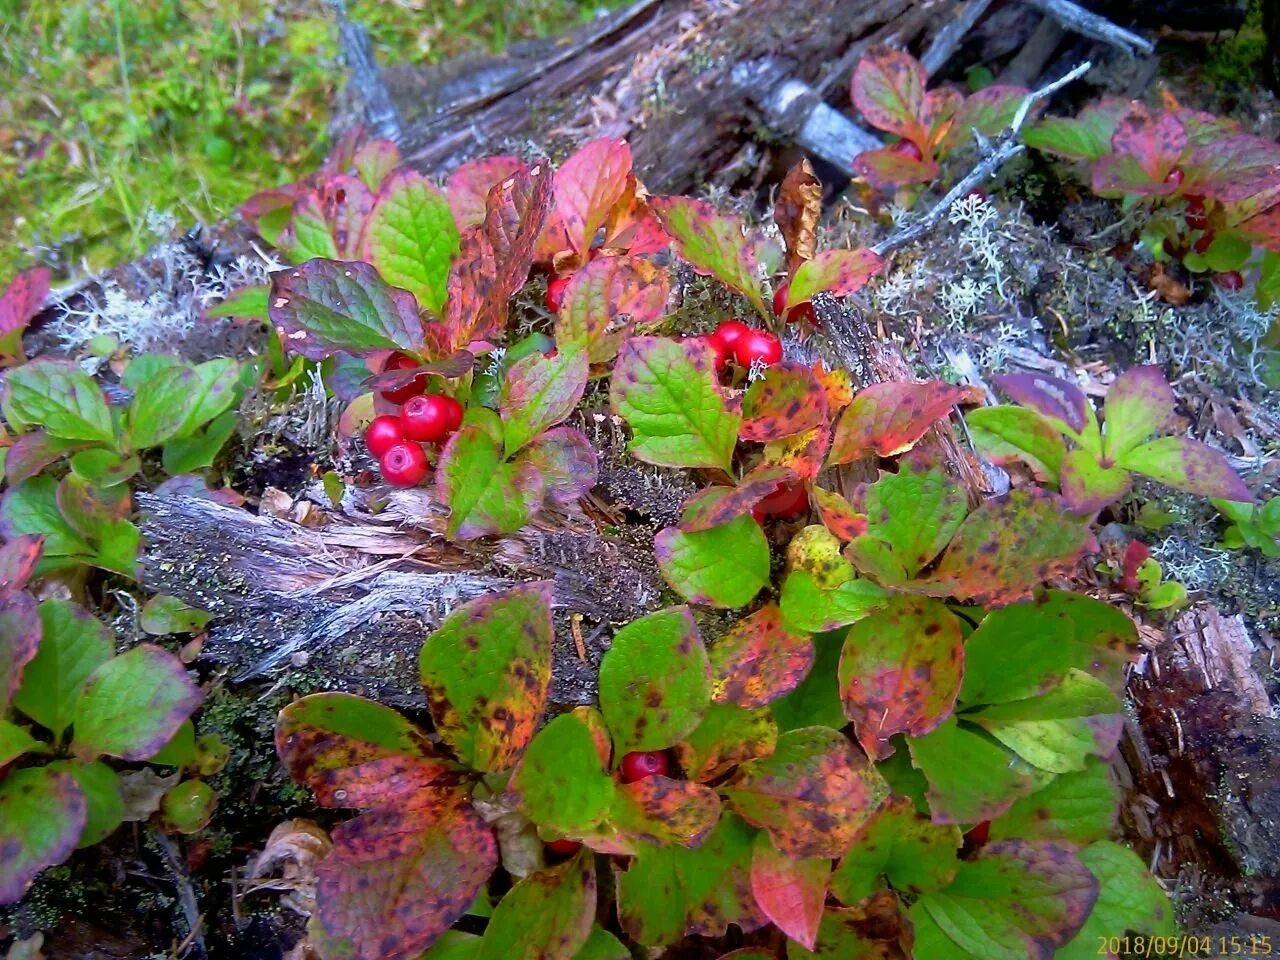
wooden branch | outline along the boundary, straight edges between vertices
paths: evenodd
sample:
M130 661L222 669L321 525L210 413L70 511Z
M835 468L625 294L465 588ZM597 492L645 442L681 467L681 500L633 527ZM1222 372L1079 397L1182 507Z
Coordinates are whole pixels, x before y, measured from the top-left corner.
M1091 38L1108 44L1133 57L1136 53L1151 54L1154 50L1154 45L1145 39L1078 5L1070 0L1023 0L1029 5L1052 17L1064 27Z
M985 13L992 0L967 0L960 9L958 15L944 26L934 37L920 61L926 72L931 75L937 72L946 62L958 47L963 38Z
M339 31L339 38L353 87L362 105L368 127L374 136L399 143L403 137L402 121L399 112L391 98L389 90L378 67L367 30L361 25L348 19L345 0L327 0L335 10Z

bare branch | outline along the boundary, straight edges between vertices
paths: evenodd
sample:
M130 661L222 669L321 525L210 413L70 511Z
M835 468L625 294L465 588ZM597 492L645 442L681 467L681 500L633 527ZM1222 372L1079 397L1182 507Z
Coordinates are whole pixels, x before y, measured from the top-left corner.
M1137 52L1150 55L1154 50L1154 45L1145 39L1078 5L1070 0L1024 0L1031 6L1052 17L1065 27L1083 35L1109 44L1132 56Z

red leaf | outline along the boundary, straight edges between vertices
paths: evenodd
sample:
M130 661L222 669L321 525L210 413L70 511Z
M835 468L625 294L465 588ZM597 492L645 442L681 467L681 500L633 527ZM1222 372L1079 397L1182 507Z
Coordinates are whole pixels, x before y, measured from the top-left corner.
M21 335L32 318L42 307L49 293L50 271L43 267L36 267L19 272L0 296L0 356L20 360L23 356Z
M580 256L584 256L591 245L599 228L604 225L614 207L626 197L633 162L627 141L614 138L602 138L587 143L568 157L555 173L554 188L557 221L563 225L570 245Z
M714 702L731 702L749 710L763 707L794 689L808 674L813 665L815 654L813 644L806 634L793 632L787 628L776 605L770 603L736 624L711 646L709 653L714 676L712 698Z
M892 381L872 385L858 394L839 420L828 460L832 464L847 463L872 453L884 457L900 454L915 445L936 421L945 417L953 406L971 397L972 389L934 380L920 383Z
M24 588L32 575L41 553L44 537L40 535L22 535L9 540L0 549L0 597Z
M520 453L519 460L533 465L542 477L545 487L545 495L549 501L562 506L574 503L597 483L597 459L595 451L587 437L581 431L566 427L558 427L545 432L528 444Z
M20 591L0 599L0 713L6 710L21 685L25 666L35 657L40 643L42 630L37 604L30 594Z
M1186 176L1179 190L1184 195L1200 195L1231 204L1248 203L1254 210L1261 210L1280 201L1280 144L1263 137L1240 134L1235 136L1219 137L1195 146L1183 164Z
M615 358L621 344L637 325L646 326L655 323L665 315L670 290L667 272L648 261L626 256L597 258L575 272L566 289L555 330L557 342L562 345L574 341L585 342L590 363L605 363Z
M785 934L809 950L814 950L831 873L831 861L820 858L796 860L780 853L766 833L760 833L754 840L751 870L752 893L764 914Z
M1166 182L1170 172L1177 166L1188 144L1187 131L1176 115L1168 111L1152 112L1138 103L1117 125L1112 135L1113 153L1100 159L1094 166L1093 183L1095 191L1140 192L1145 195L1169 195L1180 189L1178 182Z
M867 532L868 522L866 515L857 512L850 503L838 494L815 486L810 491L812 501L823 523L829 531L841 541L848 542Z
M856 174L878 188L886 188L915 183L927 183L936 178L940 170L938 164L930 159L916 159L892 147L862 151L853 158L853 168Z
M688 501L678 527L685 533L711 529L748 513L755 505L778 489L778 487L795 479L795 473L786 467L761 464L751 470L736 487L712 486L700 492Z
M501 181L515 174L525 166L518 157L511 155L495 155L467 162L455 169L446 182L446 197L459 230L482 224L485 218L487 198L490 190Z
M827 414L826 392L811 370L802 364L784 362L766 370L765 375L749 386L743 399L743 421L738 434L741 439L758 442L768 442L812 430L825 422Z
M924 107L927 76L922 66L907 53L885 47L875 47L862 57L851 78L851 99L868 123L877 128L892 133L923 147L928 139L920 118Z
M814 480L821 469L831 442L831 432L825 425L801 434L768 443L764 452L764 462L772 465L783 466L791 470L802 480Z

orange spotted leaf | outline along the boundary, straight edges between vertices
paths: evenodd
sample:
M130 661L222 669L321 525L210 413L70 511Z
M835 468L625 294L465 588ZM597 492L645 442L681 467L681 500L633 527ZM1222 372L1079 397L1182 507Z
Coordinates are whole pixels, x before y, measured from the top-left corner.
M947 416L953 406L971 397L970 389L934 380L917 383L892 381L875 384L861 391L842 415L836 428L829 459L831 464L842 464L873 454L883 457L896 455L911 449L935 422Z
M655 775L617 787L608 822L632 843L673 844L697 847L715 827L721 815L721 803L716 791L699 783Z
M824 425L802 433L765 444L764 462L789 468L802 480L814 480L822 468L831 440L831 431Z
M762 832L754 839L751 872L752 890L756 900L767 917L790 938L811 951L815 946L831 873L831 862L824 858L795 859L779 852L767 833Z
M809 431L824 423L827 416L827 399L825 390L809 368L801 364L782 363L767 370L764 376L749 386L743 399L743 420L739 433L741 439L758 442L769 442Z
M636 326L643 328L662 319L666 312L669 284L666 271L645 260L631 257L600 257L575 272L567 287L555 329L557 343L562 346L575 342L585 343L591 363L606 363L616 357L621 344Z
M744 761L767 755L773 751L778 735L778 727L768 709L746 710L730 702L713 703L708 708L698 727L675 747L680 766L691 780L706 782L719 778Z
M791 483L796 475L787 467L760 464L754 468L733 488L718 486L706 488L688 502L678 527L686 533L708 530L747 514L755 505L778 489L781 485Z
M713 697L714 702L732 702L748 710L762 707L792 690L803 680L813 665L814 649L808 635L788 630L776 605L769 604L737 623L722 637L713 644L709 653L714 676Z
M838 494L819 487L815 486L811 488L811 498L824 525L838 539L845 542L851 541L867 532L868 522L866 515L857 512L850 503Z
M867 52L859 61L851 80L851 99L868 123L877 128L914 142L923 147L928 137L920 119L924 109L927 77L922 65L907 53L887 47L876 47Z

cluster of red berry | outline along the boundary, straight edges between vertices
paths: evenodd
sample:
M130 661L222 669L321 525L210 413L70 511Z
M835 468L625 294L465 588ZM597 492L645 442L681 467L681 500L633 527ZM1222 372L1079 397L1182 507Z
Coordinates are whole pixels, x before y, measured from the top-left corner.
M460 426L463 416L463 408L454 398L441 394L425 393L429 378L424 374L414 378L406 385L381 392L382 397L390 403L401 405L399 415L379 415L369 424L364 437L367 448L378 459L383 476L391 485L409 487L418 485L428 473L428 461L422 443L441 443ZM384 371L409 370L419 366L418 361L404 353L393 353L384 366Z
M731 358L743 369L749 369L755 362L765 366L772 366L781 360L783 351L780 339L770 331L752 328L737 320L723 321L712 333L699 338L711 347L714 352L717 373L723 370Z

